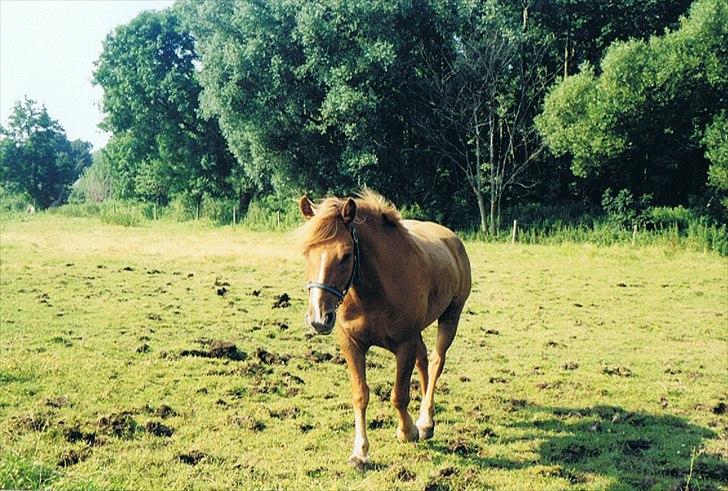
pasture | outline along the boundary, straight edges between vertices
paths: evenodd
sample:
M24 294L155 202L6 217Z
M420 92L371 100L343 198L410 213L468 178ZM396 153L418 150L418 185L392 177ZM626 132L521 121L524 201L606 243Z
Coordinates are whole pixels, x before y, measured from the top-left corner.
M436 426L433 440L403 445L394 438L396 418L388 399L394 376L394 356L376 349L369 353L367 370L372 396L367 415L373 463L363 474L347 466L354 430L347 374L332 337L311 337L302 322L306 301L302 262L287 233L251 232L238 228L161 222L133 228L105 225L95 220L43 215L1 223L0 344L0 488L167 489L191 488L512 489L712 489L728 483L728 393L728 261L718 256L663 247L527 246L466 242L473 268L473 289L436 394ZM410 411L415 417L420 393L414 390ZM425 330L429 350L436 330Z

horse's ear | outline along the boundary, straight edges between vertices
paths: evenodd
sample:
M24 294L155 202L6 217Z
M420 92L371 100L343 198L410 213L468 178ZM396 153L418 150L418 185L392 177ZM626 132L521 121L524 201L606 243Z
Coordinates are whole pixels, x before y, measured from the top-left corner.
M353 221L356 215L356 203L353 198L348 198L342 208L341 213L342 218L345 224L348 224Z
M299 202L301 211L303 216L308 220L314 216L314 207L312 202L305 196L301 197Z

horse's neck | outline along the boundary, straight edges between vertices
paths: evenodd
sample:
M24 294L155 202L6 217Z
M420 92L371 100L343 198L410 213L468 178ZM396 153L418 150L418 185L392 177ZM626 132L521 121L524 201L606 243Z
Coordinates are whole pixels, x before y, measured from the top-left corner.
M360 246L360 271L361 275L360 284L355 285L355 290L361 302L376 301L380 304L386 292L385 284L391 284L389 276L393 273L387 269L386 263L388 258L395 251L402 251L405 247L403 243L406 239L400 232L390 233L376 229L375 226L365 225L359 234Z

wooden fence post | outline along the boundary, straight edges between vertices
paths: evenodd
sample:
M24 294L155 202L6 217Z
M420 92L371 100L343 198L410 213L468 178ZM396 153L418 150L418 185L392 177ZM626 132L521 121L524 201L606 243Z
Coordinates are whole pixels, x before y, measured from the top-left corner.
M156 200L153 205L153 218L156 222L157 218L157 205Z
M196 220L199 220L199 204L196 204Z
M276 225L278 229L280 226L280 211L276 211Z
M514 244L515 244L517 232L517 220L514 220L513 225L511 239L511 243Z
M233 225L236 225L236 206L233 206L232 215L232 219Z
M638 225L634 223L633 228L632 241L632 245L636 244L635 243L638 229Z

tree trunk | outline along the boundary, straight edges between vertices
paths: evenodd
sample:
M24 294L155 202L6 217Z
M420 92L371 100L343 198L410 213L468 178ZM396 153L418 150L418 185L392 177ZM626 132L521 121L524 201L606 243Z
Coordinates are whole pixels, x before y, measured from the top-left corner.
M476 193L476 196L479 210L480 220L480 229L483 234L487 234L488 230L487 229L487 217L484 198L482 193Z
M496 224L497 202L493 193L491 193L490 204L490 232L492 236L496 236Z

